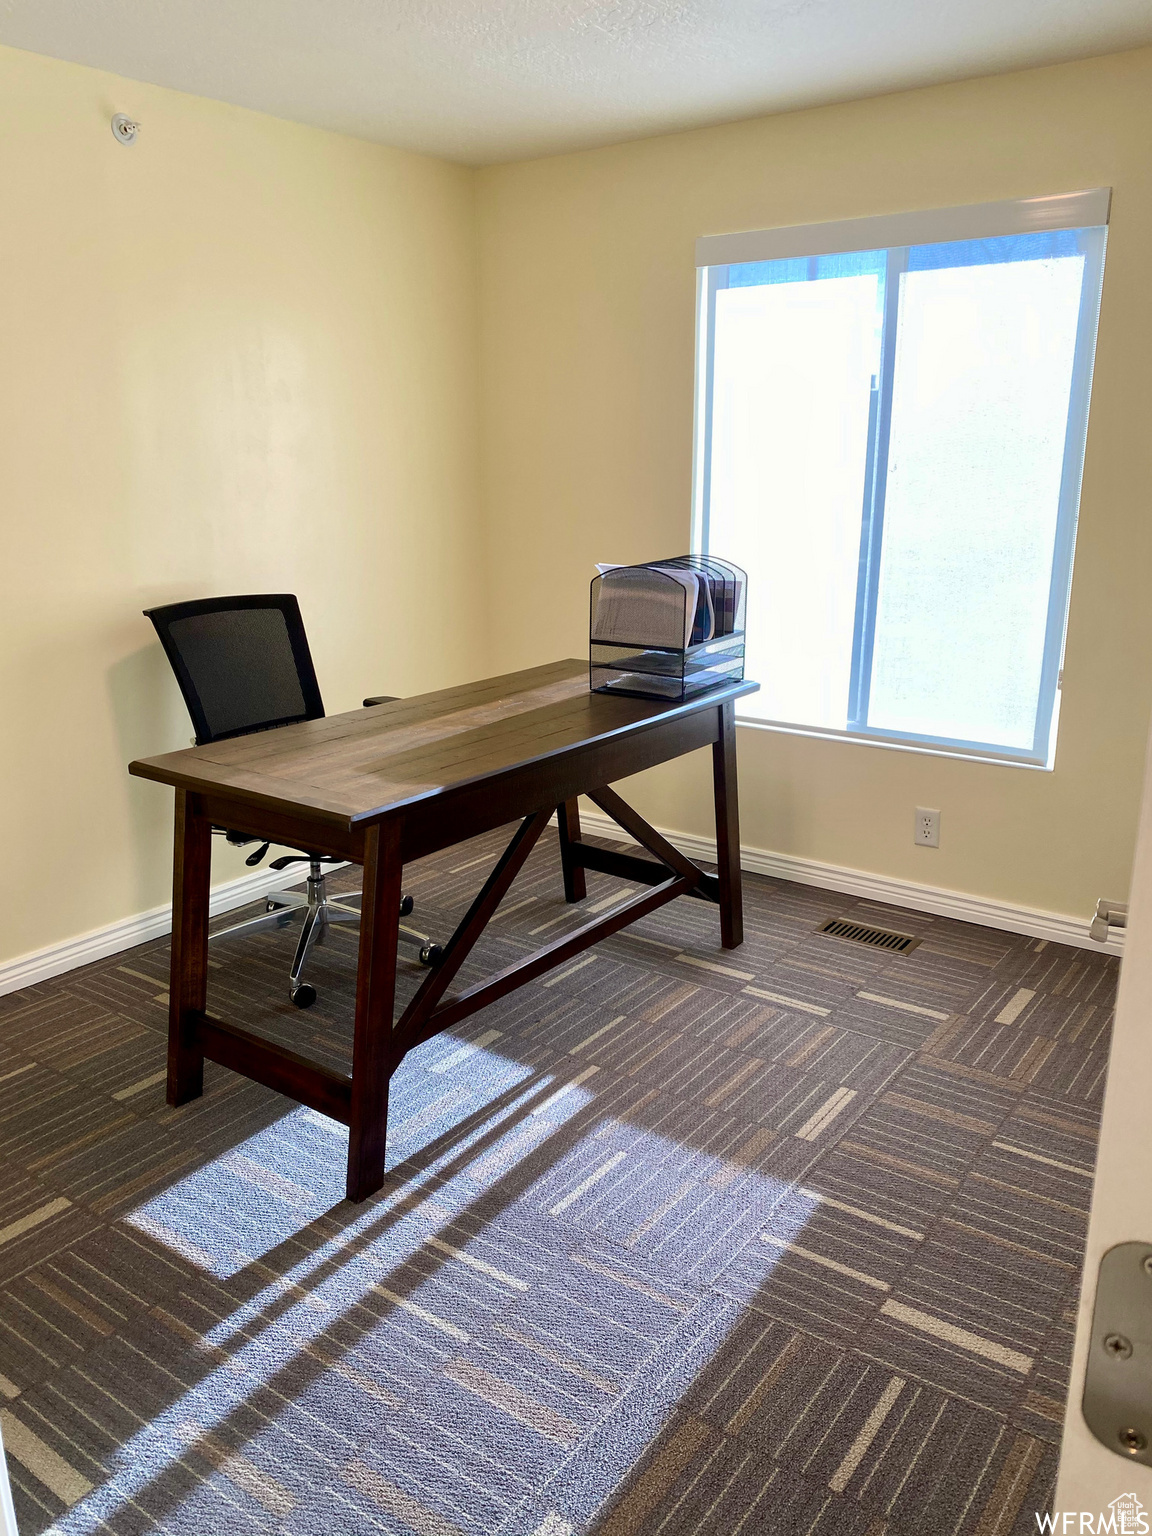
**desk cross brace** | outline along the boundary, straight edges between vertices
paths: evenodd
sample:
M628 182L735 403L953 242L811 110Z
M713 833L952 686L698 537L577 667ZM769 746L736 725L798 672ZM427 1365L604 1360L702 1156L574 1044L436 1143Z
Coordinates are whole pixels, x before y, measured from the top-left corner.
M406 1052L680 895L699 892L709 899L718 900L706 887L717 883L676 849L608 787L604 787L589 796L623 828L664 861L659 865L647 860L627 860L628 867L644 871L637 878L655 888L632 897L604 917L585 925L442 1004L441 999L482 933L552 816L544 810L524 819L448 943L435 970L429 974L393 1029L390 1071L395 1071ZM583 855L603 852L575 839L567 841L565 857L585 867L597 867Z

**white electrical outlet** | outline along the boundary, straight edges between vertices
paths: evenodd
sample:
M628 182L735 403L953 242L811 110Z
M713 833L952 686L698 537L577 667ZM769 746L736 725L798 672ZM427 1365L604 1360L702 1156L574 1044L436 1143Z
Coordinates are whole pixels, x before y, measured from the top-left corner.
M915 813L914 842L920 846L938 848L940 844L940 811L936 809L917 807Z

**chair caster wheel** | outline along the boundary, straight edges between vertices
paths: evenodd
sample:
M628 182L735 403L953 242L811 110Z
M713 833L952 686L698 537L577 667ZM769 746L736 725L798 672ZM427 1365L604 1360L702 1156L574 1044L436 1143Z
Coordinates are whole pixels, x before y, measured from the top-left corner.
M317 998L317 991L310 983L300 983L291 991L291 1000L296 1007L302 1009L310 1008L315 1002Z
M414 901L411 895L404 895L401 899L399 911L401 917L405 917L411 914L414 908Z
M419 960L421 964L433 968L441 959L443 952L441 945L433 943L423 945L419 952Z

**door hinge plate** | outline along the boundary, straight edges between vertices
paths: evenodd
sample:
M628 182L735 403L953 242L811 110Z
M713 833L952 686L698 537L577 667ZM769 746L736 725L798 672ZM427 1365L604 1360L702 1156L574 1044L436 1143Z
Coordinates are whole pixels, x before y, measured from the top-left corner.
M1152 1465L1152 1243L1127 1241L1106 1251L1100 1265L1082 1407L1084 1417L1091 1431L1102 1444L1126 1459Z

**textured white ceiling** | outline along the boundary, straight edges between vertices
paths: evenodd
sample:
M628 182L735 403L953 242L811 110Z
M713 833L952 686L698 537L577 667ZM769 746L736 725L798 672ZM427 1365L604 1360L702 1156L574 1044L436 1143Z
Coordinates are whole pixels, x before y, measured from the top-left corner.
M474 164L531 156L790 108L1111 51L1152 41L1150 0L0 0L0 42L305 122Z

